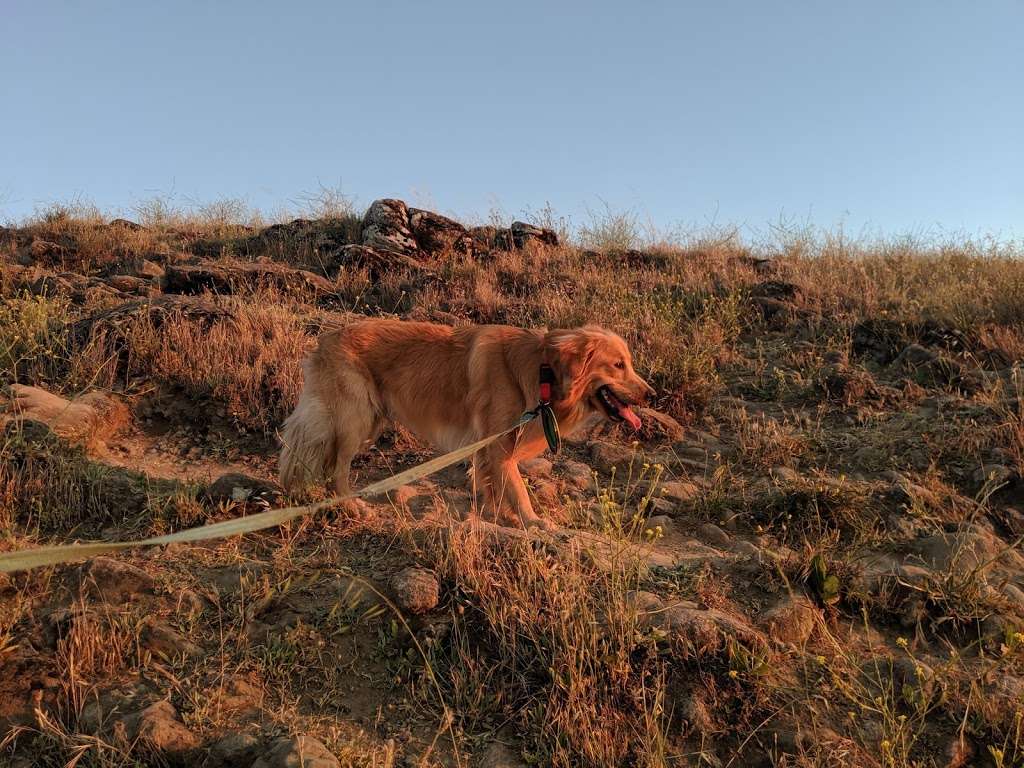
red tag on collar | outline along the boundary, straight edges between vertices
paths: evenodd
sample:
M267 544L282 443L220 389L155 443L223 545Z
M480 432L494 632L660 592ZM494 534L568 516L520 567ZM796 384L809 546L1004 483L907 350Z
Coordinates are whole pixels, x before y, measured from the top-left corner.
M549 403L551 399L552 394L551 389L551 384L543 381L540 385L540 399L542 403Z

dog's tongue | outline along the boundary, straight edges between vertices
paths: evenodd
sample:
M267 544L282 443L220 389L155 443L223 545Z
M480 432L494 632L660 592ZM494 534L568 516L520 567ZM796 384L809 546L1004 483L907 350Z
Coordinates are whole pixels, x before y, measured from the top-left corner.
M632 426L634 430L639 430L642 425L642 421L632 409L628 405L622 404L618 404L618 414Z

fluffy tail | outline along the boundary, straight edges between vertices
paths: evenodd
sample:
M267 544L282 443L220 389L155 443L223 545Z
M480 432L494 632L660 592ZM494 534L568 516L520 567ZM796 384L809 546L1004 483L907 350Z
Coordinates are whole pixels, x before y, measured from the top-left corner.
M323 481L333 473L336 456L333 420L325 404L306 387L300 396L297 407L284 423L281 433L282 447L279 463L279 478L281 486L289 492L301 490Z

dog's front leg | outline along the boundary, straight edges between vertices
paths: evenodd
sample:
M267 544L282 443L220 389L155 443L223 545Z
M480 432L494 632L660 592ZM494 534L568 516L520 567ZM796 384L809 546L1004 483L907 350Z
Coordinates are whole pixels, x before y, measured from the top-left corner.
M492 446L487 452L486 461L482 463L487 469L486 487L488 499L492 507L496 522L521 528L536 527L550 528L550 524L536 514L530 500L528 490L512 452L501 446Z

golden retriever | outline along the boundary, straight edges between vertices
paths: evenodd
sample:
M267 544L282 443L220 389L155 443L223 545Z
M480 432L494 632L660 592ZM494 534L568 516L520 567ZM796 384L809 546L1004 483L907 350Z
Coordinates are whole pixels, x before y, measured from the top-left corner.
M375 440L388 421L396 422L445 451L453 450L510 427L539 401L541 365L549 365L556 375L551 401L561 432L566 435L599 418L626 422L637 430L642 424L630 406L643 402L654 390L634 372L629 348L618 335L596 326L546 332L494 325L455 328L435 324L394 320L367 320L324 334L304 364L305 382L297 407L283 426L279 476L282 486L292 491L331 478L337 495L350 493L349 477L352 458L364 445ZM517 462L540 455L547 445L539 419L483 448L473 459L473 473L496 520L520 526L547 525L534 511Z

